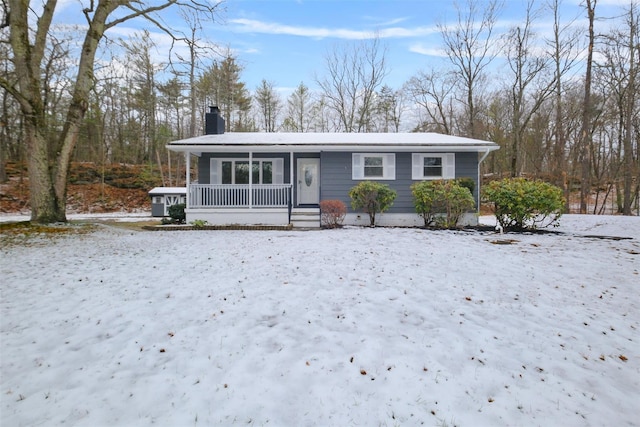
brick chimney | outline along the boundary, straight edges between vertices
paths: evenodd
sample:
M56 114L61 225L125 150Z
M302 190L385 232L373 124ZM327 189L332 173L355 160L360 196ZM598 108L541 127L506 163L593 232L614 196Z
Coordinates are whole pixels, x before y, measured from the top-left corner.
M223 134L225 131L225 120L221 117L219 108L216 106L209 106L210 111L205 114L205 135L216 134Z

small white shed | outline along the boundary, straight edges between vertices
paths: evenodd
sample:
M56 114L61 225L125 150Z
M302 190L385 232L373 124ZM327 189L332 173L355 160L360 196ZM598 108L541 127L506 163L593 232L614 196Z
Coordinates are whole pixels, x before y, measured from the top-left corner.
M153 217L162 217L169 216L168 211L169 206L182 203L182 204L186 204L186 187L156 187L149 191L151 199L151 213Z

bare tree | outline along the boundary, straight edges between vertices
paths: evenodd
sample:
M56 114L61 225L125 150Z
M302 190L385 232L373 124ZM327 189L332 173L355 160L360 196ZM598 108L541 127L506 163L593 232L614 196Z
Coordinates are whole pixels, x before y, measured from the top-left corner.
M410 79L405 85L405 89L411 98L426 114L430 123L424 123L421 127L445 134L452 135L453 105L453 95L456 83L454 73L432 69L428 71L421 71L415 76Z
M580 138L581 143L580 150L581 178L580 205L580 214L587 214L588 197L591 189L591 151L592 129L592 118L593 114L592 109L591 90L592 76L593 54L595 42L595 35L594 28L596 0L585 0L585 5L587 12L589 25L588 30L588 49L585 76L584 89L584 96L582 108L582 126Z
M549 6L553 16L553 30L551 38L547 42L549 49L549 54L552 59L554 67L554 95L555 113L553 131L554 139L552 161L552 172L558 185L563 188L567 205L567 212L569 207L569 188L567 180L566 148L567 142L567 131L564 118L563 99L565 89L564 76L572 70L578 57L578 42L580 34L572 28L572 21L565 25L561 25L560 12L561 0L550 0Z
M193 2L179 2L175 0L140 1L100 0L88 4L76 3L81 9L77 12L86 18L86 27L77 65L70 88L70 102L63 112L63 125L59 128L52 127L46 114L47 104L43 94L49 83L43 77L42 70L46 50L52 39L52 25L56 12L57 0L46 0L41 7L33 7L26 0L9 0L1 4L6 19L1 26L10 28L3 43L10 43L16 78L15 82L0 77L0 86L11 94L19 103L24 120L25 142L27 147L30 189L31 217L32 222L46 223L66 220L66 200L68 173L72 155L87 108L91 89L94 83L94 69L96 54L107 30L136 18L144 18L155 24L171 36L171 31L162 25L157 13L173 6L189 7L201 11L201 18L210 17L219 3Z
M525 18L521 25L512 28L507 34L505 42L507 62L511 75L509 79L512 83L509 89L511 112L511 177L519 176L519 156L530 121L553 92L554 84L553 75L550 79L547 72L550 64L550 57L538 55L534 50L536 39L533 30L535 15L533 10L534 0L529 0L527 5Z
M454 67L457 78L463 90L463 102L466 108L466 135L475 138L480 138L479 114L477 106L481 88L487 68L499 51L496 47L496 41L492 38L499 11L498 0L491 0L487 3L476 0L467 0L465 11L457 4L457 23L453 26L437 24L443 39L447 56Z
M618 181L617 188L621 194L619 206L619 211L626 215L631 215L631 210L636 190L634 190L634 178L638 176L637 143L634 151L634 125L639 118L638 107L640 89L638 85L638 62L640 62L640 32L638 8L638 4L631 4L625 14L625 26L616 27L602 37L603 43L602 53L604 60L596 69L596 80L600 80L603 92L607 94L610 101L607 111L615 118L615 130L608 139L612 145L615 141L615 146L609 147L608 153L617 153L617 162L612 163L609 177L609 185L612 186L614 182ZM618 180L618 172L622 173L622 186ZM640 183L635 182L636 189Z
M152 50L156 49L148 31L144 30L141 34L137 34L128 41L124 41L126 62L131 66L127 68L132 84L129 88L131 90L134 110L136 114L136 123L140 126L139 135L139 143L137 149L136 164L151 160L157 147L156 134L157 126L156 122L157 110L157 87L156 76L162 65L153 62Z
M187 136L191 137L199 134L197 129L198 117L204 114L205 108L198 108L198 91L197 87L198 71L203 69L202 59L208 55L217 54L216 46L203 37L206 33L206 29L202 25L202 21L199 16L199 11L191 8L181 8L180 14L187 25L188 30L184 32L180 36L176 35L176 41L186 44L188 51L188 57L184 57L176 50L175 57L178 61L171 60L171 64L175 74L181 76L188 75L189 109L189 124ZM218 6L216 12L220 11Z
M349 132L366 132L373 109L373 101L376 91L387 74L385 54L385 50L381 45L378 36L357 45L336 47L326 55L325 62L327 75L322 79L316 78L328 105L339 117L341 131Z
M640 114L638 108L640 88L637 87L640 82L638 78L638 71L640 60L640 23L639 16L638 3L630 5L627 15L628 34L628 76L624 108L625 124L623 141L624 159L624 192L623 215L630 215L634 196L638 197L640 185L640 172L638 154L638 138L636 135L636 154L634 157L633 140L633 123L638 121ZM636 190L632 191L634 176L636 181Z

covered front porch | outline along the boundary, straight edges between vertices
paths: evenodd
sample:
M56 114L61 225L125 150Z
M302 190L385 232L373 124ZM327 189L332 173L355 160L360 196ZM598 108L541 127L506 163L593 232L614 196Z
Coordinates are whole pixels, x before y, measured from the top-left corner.
M245 225L287 225L291 223L292 201L292 189L290 184L189 184L187 194L187 203L185 211L188 223L199 219L213 225L226 225L230 224Z
M319 195L319 158L311 158L292 153L264 153L251 151L247 153L234 152L224 153L200 153L185 151L187 170L191 170L191 156L198 156L198 181L192 182L187 175L186 206L185 210L187 223L199 220L211 225L266 225L285 226L291 224L298 227L311 228L320 226Z

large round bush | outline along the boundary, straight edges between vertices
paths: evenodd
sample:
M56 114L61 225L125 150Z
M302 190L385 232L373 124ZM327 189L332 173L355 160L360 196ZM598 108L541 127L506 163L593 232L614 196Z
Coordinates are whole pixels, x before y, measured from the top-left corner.
M529 180L522 178L510 178L491 182L483 188L484 200L493 205L494 212L500 225L505 229L521 230L558 225L558 221L564 210L565 202L561 188L538 180Z

